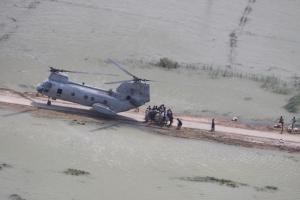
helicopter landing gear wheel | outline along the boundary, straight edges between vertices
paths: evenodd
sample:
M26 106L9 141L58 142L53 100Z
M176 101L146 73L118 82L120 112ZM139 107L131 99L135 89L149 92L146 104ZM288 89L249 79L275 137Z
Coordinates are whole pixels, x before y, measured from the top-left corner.
M50 99L48 99L47 104L49 106L51 106L51 102Z

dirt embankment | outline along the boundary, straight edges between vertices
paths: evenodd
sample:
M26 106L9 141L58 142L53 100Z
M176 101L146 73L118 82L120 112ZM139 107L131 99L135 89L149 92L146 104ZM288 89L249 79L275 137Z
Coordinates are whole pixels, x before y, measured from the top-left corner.
M172 130L165 128L160 128L152 126L151 127L147 127L149 131L160 134L170 136L183 138L190 139L198 139L210 141L214 141L226 144L232 145L236 145L246 147L266 149L273 149L286 151L291 152L300 152L300 145L289 141L279 140L261 137L256 137L234 134L227 133L221 132L211 132L206 130L202 130L189 128L183 128L180 130Z
M13 110L14 112L1 117L8 117L23 113L30 113L36 117L59 118L82 124L80 125L85 125L89 123L95 123L100 126L99 130L107 127L107 124L130 126L154 133L170 136L191 139L197 139L220 142L225 144L236 145L247 147L254 147L258 148L283 150L291 152L300 152L300 137L298 136L285 134L281 135L275 132L271 132L272 128L267 126L252 126L240 123L229 122L228 120L222 119L218 119L218 128L216 132L211 132L208 130L210 119L185 116L178 116L185 120L186 126L180 130L176 130L175 127L164 127L162 128L151 124L143 123L143 116L141 112L137 113L130 111L123 113L118 117L114 119L109 119L99 116L99 114L85 107L67 102L61 101L56 101L54 106L46 106L45 103L48 100L44 97L37 97L32 93L22 93L7 89L0 89L0 108Z

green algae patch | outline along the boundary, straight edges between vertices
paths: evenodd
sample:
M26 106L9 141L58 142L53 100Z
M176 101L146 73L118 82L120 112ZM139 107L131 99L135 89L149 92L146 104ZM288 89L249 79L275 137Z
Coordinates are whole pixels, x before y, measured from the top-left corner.
M270 190L274 190L272 191L278 190L278 188L274 186L265 186L265 189Z
M178 63L178 62L172 60L166 57L163 58L161 58L157 64L156 62L156 66L163 68L170 69L175 69L181 66Z
M19 195L17 194L16 194L13 194L9 196L9 199L12 200L27 200L23 198Z
M12 166L6 163L1 163L0 166L0 170L4 169L5 168L11 168Z
M263 187L253 187L256 191L267 192L274 192L278 190L278 188L274 186L267 186Z
M194 176L196 177L183 177L179 178L180 180L196 182L201 182L216 183L220 185L224 185L232 188L236 188L240 186L248 186L247 184L236 182L229 180L225 179L221 179L213 177L207 176L203 177L199 176Z
M268 185L263 187L253 186L252 186L248 184L234 181L226 179L219 178L208 176L195 176L193 177L180 177L175 179L177 179L185 181L197 182L210 183L219 184L217 185L226 186L231 188L246 187L251 187L255 190L259 192L274 192L278 190L278 188L274 186L270 186Z
M90 173L86 171L75 169L70 168L66 170L63 172L63 173L67 175L79 176L82 175L90 175Z

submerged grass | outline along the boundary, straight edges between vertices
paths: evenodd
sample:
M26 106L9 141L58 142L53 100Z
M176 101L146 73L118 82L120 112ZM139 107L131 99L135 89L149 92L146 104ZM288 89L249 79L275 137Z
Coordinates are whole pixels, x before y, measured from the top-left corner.
M208 176L195 176L193 177L181 177L177 178L177 179L185 181L198 182L213 183L218 184L222 186L225 186L233 188L237 188L241 186L246 187L251 187L257 191L262 192L273 192L278 190L278 188L274 186L269 186L269 185L262 187L255 186L251 186L245 183L242 183L230 180L219 178Z
M299 112L300 102L300 93L296 95L289 99L287 104L284 107L288 112L293 113L297 113Z
M179 178L180 180L196 182L205 182L216 183L220 185L224 185L229 187L236 188L240 186L247 186L247 184L236 182L229 180L225 179L221 179L213 177L207 176L203 177L199 176L194 176L196 177L183 177Z
M79 176L80 175L89 175L90 173L86 171L75 169L70 168L66 170L63 172L67 175Z
M0 166L0 170L2 170L4 168L11 168L12 166L6 163L1 163Z
M185 68L191 70L200 70L206 72L211 79L226 78L237 78L249 80L254 81L260 83L260 87L264 89L272 92L278 94L286 95L291 93L292 89L300 89L300 83L298 84L293 83L289 85L288 83L273 75L264 75L249 73L244 73L236 71L230 68L221 69L220 67L216 68L209 64L189 64L179 63L168 58L161 58L159 62L153 64L156 66L167 69L181 68ZM149 63L152 64L154 63Z
M164 68L171 69L175 69L181 66L178 64L179 63L168 58L164 57L165 58L160 58L159 62L158 62L154 65Z
M19 195L17 194L16 194L13 194L9 196L9 199L12 200L27 200L23 198Z

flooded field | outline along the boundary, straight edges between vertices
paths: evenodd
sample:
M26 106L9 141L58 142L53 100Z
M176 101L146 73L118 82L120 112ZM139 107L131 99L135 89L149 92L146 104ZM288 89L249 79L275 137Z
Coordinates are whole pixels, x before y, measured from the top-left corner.
M139 1L87 1L75 0L71 1L55 0L15 0L0 2L0 63L1 75L0 86L25 90L33 90L34 86L47 77L48 65L92 72L120 73L112 66L105 63L105 59L112 58L118 60L139 76L160 81L152 85L152 103L164 102L174 108L177 112L198 115L214 115L237 116L251 120L274 120L281 115L292 118L283 107L297 91L293 84L297 84L300 71L299 60L300 47L298 34L300 30L298 23L300 3L296 1L255 1L251 0L228 2L223 0L194 2L154 1L149 2ZM261 75L274 77L284 83L279 85L275 93L267 86L262 88L263 83L243 78L233 77L211 76L200 68L204 66L211 66L215 71L220 69L242 73L244 77ZM196 70L183 69L170 71L157 69L148 63L158 62L161 57L167 57L178 62L195 65ZM119 80L115 77L101 77L71 76L75 80L104 88L115 87L103 85L104 81ZM120 75L120 79L129 77ZM218 101L221 96L223 101Z
M56 119L36 118L26 114L9 117L2 117L12 111L1 110L0 157L0 164L5 163L12 167L3 167L0 171L0 199L6 199L13 194L17 194L28 200L47 199L96 199L100 198L111 199L232 199L296 199L300 196L299 183L300 156L296 154L244 148L196 140L188 140L162 136L141 131L135 128L123 126L115 127L101 131L91 132L97 126L92 124L80 125L72 124L72 121ZM198 177L208 177L215 179L202 179ZM277 189L263 189L268 186ZM232 184L237 185L233 188L228 182ZM222 184L222 178L227 181Z
M109 57L127 66L128 70L142 78L157 80L151 84L151 104L164 103L180 114L229 117L236 116L251 122L262 121L272 122L282 115L288 120L295 115L287 112L283 107L291 97L299 93L300 51L299 1L263 0L233 0L174 1L100 0L0 0L0 86L21 91L34 91L36 85L48 77L48 66L75 70L118 74L118 77L104 76L70 75L72 80L107 89L117 87L113 85L105 85L104 82L128 79L124 74L105 62ZM28 200L43 199L230 199L297 199L300 195L300 159L299 155L237 147L201 141L171 138L141 131L131 127L121 126L92 133L95 125L89 124L85 126L75 125L68 121L33 117L29 114L4 116L12 111L0 110L0 199L14 199L18 197ZM181 64L178 69L164 69L155 65L164 56Z

